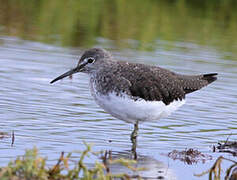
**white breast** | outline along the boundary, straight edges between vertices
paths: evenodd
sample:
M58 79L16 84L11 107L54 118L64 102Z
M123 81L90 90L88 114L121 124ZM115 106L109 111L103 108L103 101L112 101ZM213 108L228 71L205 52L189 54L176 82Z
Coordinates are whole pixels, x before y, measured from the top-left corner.
M128 95L124 94L122 96L118 96L114 93L110 93L107 95L102 95L98 93L96 93L92 85L91 90L92 95L97 103L97 104L101 106L102 108L113 116L119 119L123 120L127 122L134 123L138 120L139 121L153 121L158 120L169 115L174 111L185 103L185 101L184 100L180 101L174 101L168 105L166 105L161 101L146 101L142 99L135 100L131 99Z

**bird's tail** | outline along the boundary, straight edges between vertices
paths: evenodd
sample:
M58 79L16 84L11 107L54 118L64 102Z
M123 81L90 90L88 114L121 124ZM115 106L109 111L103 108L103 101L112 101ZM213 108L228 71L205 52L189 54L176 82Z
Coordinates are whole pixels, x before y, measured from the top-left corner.
M209 84L215 81L216 79L217 81L217 77L215 77L219 74L215 73L209 73L211 74L206 74L202 75L202 77L203 75L202 80L206 80L208 83Z
M211 74L206 74L194 76L188 76L184 75L179 78L182 83L183 88L186 94L200 89L205 86L206 86L211 83L218 79L217 78L216 76L219 74L215 73L209 73Z

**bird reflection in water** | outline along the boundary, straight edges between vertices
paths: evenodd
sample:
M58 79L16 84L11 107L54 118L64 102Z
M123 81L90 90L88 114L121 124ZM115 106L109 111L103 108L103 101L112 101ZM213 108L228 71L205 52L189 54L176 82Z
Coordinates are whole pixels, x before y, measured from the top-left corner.
M148 156L143 155L139 155L136 151L125 151L121 152L111 151L105 151L105 152L101 158L105 167L106 171L106 173L117 174L126 174L129 178L134 179L139 179L139 178L148 180L153 179L158 179L175 180L177 179L173 171L164 163L155 159L155 158ZM125 165L118 160L123 160L121 159L131 160L135 160L135 162L128 166L123 166Z

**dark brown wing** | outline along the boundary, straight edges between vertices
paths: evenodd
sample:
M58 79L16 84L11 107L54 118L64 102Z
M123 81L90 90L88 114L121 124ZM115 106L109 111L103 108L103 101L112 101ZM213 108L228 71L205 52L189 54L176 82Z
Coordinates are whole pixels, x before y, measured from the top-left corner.
M194 76L180 75L165 69L158 67L141 64L130 63L124 62L117 62L113 65L118 67L116 68L103 70L104 77L100 75L95 79L103 83L98 83L97 86L98 91L104 94L111 92L116 92L117 94L124 93L131 96L135 99L143 99L147 101L162 101L167 105L176 100L181 100L185 98L185 94L190 93L199 89L203 87L216 80L216 73L211 74L207 74Z
M129 69L127 69L127 72L123 72L123 77L130 81L130 85L129 89L131 95L136 98L141 98L147 101L162 101L167 105L174 101L175 100L181 100L185 98L185 93L181 86L180 85L180 80L178 79L176 74L168 70L157 67L149 66L138 64L130 64Z

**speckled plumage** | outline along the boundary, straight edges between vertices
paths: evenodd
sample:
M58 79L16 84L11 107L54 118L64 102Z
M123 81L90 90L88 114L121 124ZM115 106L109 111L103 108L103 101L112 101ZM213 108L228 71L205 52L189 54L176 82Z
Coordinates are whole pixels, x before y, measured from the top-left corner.
M80 59L76 68L73 69L54 79L51 83L70 75L79 72L87 73L90 77L90 87L92 95L98 104L113 116L126 121L135 123L139 121L157 120L168 115L184 104L185 95L194 91L198 90L216 80L217 73L200 75L181 75L160 67L114 60L110 53L102 49L94 48L85 52Z
M114 92L118 95L124 93L128 95L135 100L140 98L149 101L162 101L167 105L176 100L180 100L185 99L186 94L197 90L203 87L216 80L215 74L197 75L195 76L181 75L159 67L142 64L132 63L120 61L114 61L109 53L107 56L103 55L99 56L100 52L100 49L93 49L91 52L85 52L86 56L93 56L94 51L98 57L103 57L103 60L100 59L101 63L96 72L91 75L91 79L96 85L97 91L102 94Z

